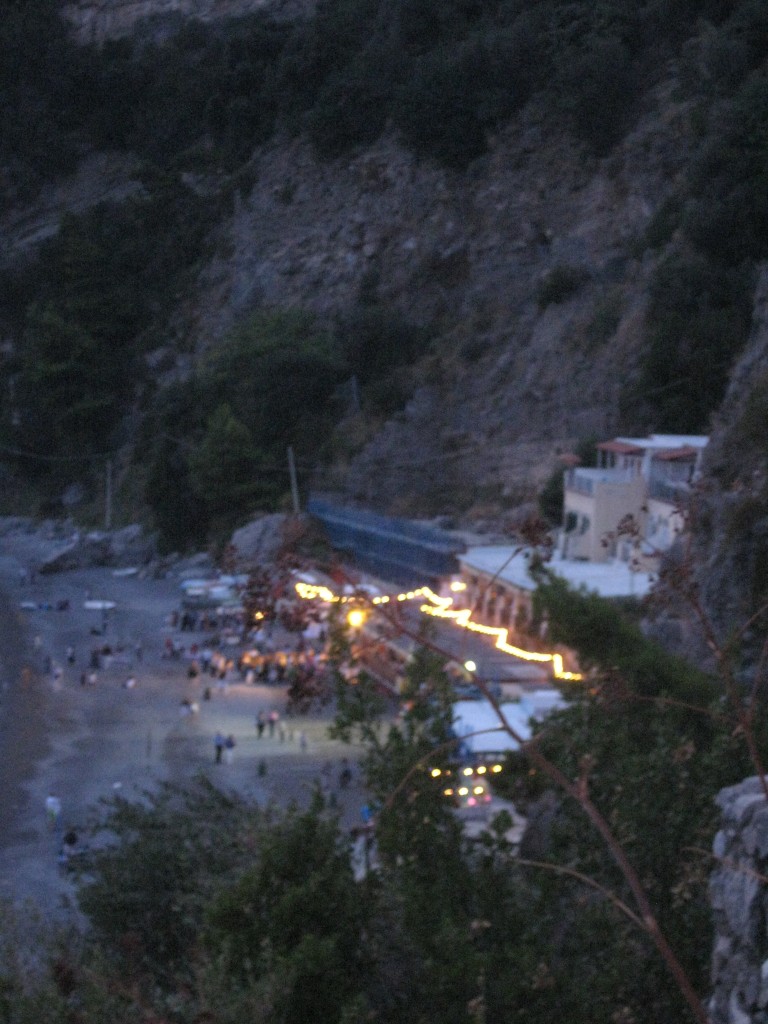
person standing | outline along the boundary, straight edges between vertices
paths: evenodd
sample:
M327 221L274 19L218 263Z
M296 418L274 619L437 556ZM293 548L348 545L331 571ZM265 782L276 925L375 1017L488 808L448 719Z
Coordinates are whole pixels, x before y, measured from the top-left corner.
M61 815L62 807L60 799L53 795L47 795L45 803L46 816L49 830L54 831L58 825Z
M266 723L266 717L264 711L260 710L257 715L256 720L257 737L262 738L264 731Z
M279 720L279 714L277 709L272 709L269 714L269 733L270 737L274 737L275 733L275 729Z
M235 737L231 734L229 734L224 741L224 754L225 762L229 765L233 764L234 754L236 743Z
M222 757L225 745L225 741L223 735L219 732L217 732L214 739L215 755L215 764L220 764L222 761Z

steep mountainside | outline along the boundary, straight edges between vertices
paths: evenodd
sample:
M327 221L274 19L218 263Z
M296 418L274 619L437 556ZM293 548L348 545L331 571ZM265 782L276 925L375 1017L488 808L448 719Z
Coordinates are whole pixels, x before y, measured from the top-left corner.
M77 480L97 504L104 458L114 464L117 505L180 525L174 544L201 537L251 506L273 508L286 492L285 446L296 447L302 491L310 486L395 512L497 515L533 498L566 449L617 432L706 430L749 335L756 264L768 254L768 211L762 186L768 109L768 17L760 3L681 2L672 9L608 0L606 5L452 0L439 7L416 0L266 4L260 0L80 0L65 5L40 0L33 17L12 1L0 44L19 64L0 66L2 217L0 324L3 337L1 437L10 474L53 502ZM268 481L252 492L236 483L240 475Z
M690 109L670 99L672 84L664 84L652 97L654 103L637 127L607 159L590 158L567 137L552 137L532 110L495 136L490 152L461 174L419 162L388 136L361 153L320 164L303 140L284 140L257 153L252 163L255 186L242 196L232 221L223 228L223 253L203 272L195 305L198 343L208 344L246 312L261 305L302 306L328 317L365 299L394 307L411 320L438 326L439 338L417 377L415 394L403 413L387 423L338 479L348 493L379 505L417 495L423 509L429 489L436 509L445 490L485 488L489 494L518 496L551 470L554 453L585 437L608 435L620 426L620 398L642 350L642 322L654 257L642 244L644 230L674 188L689 155ZM565 300L539 305L543 284L566 269L577 273L578 286ZM651 421L637 423L637 429L652 429Z

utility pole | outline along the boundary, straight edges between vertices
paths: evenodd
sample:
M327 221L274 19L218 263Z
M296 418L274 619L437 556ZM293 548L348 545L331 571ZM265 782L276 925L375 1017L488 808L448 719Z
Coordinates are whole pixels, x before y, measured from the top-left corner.
M299 497L293 449L290 445L287 450L292 500L294 514L299 516L300 510Z
M106 463L105 494L105 520L104 522L105 530L110 531L112 523L112 460L108 459Z

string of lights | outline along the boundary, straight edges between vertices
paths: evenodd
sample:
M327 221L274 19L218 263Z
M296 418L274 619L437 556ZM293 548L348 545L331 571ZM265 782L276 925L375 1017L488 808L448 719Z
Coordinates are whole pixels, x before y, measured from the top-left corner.
M460 628L495 638L495 648L501 652L517 659L551 665L554 678L565 681L577 681L582 679L582 674L565 671L562 655L557 652L544 652L528 651L508 643L509 632L508 628L489 626L474 620L472 609L456 609L452 607L455 599L451 597L441 597L426 586L415 590L393 595L377 595L370 599L372 605L383 605L393 601L399 602L426 599L418 608L423 613L449 621ZM296 582L295 587L298 596L305 600L320 600L330 603L346 603L359 602L359 595L338 595L326 586Z

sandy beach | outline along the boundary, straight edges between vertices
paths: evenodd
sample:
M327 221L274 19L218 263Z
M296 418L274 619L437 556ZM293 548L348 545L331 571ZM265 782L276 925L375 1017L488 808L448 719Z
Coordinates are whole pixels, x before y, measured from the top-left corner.
M76 920L71 882L56 861L64 829L84 829L100 800L118 793L130 799L164 780L183 781L203 772L224 789L235 790L262 803L305 803L329 761L334 784L341 757L357 758L359 751L327 738L328 714L286 718L284 686L244 684L235 672L224 690L212 685L210 700L202 699L208 679L189 680L186 660L163 657L165 640L170 633L187 646L202 635L173 633L168 621L180 598L178 575L155 579L108 569L83 569L29 578L29 569L40 563L39 539L15 533L0 538L0 754L0 898L16 904L34 904L47 919ZM361 823L360 810L366 799L354 775L353 785L338 794L343 824L350 826ZM81 684L83 671L89 675L91 650L107 642L125 650L98 669L95 683ZM214 764L214 733L233 734L237 741L232 764ZM257 712L278 709L284 729L258 739L255 726ZM52 830L44 807L49 794L61 800L61 816ZM85 609L86 600L114 600L115 606L104 623L103 612ZM199 713L185 713L184 700L198 704ZM137 682L131 689L123 685L132 674ZM67 648L74 650L74 664L67 663Z

